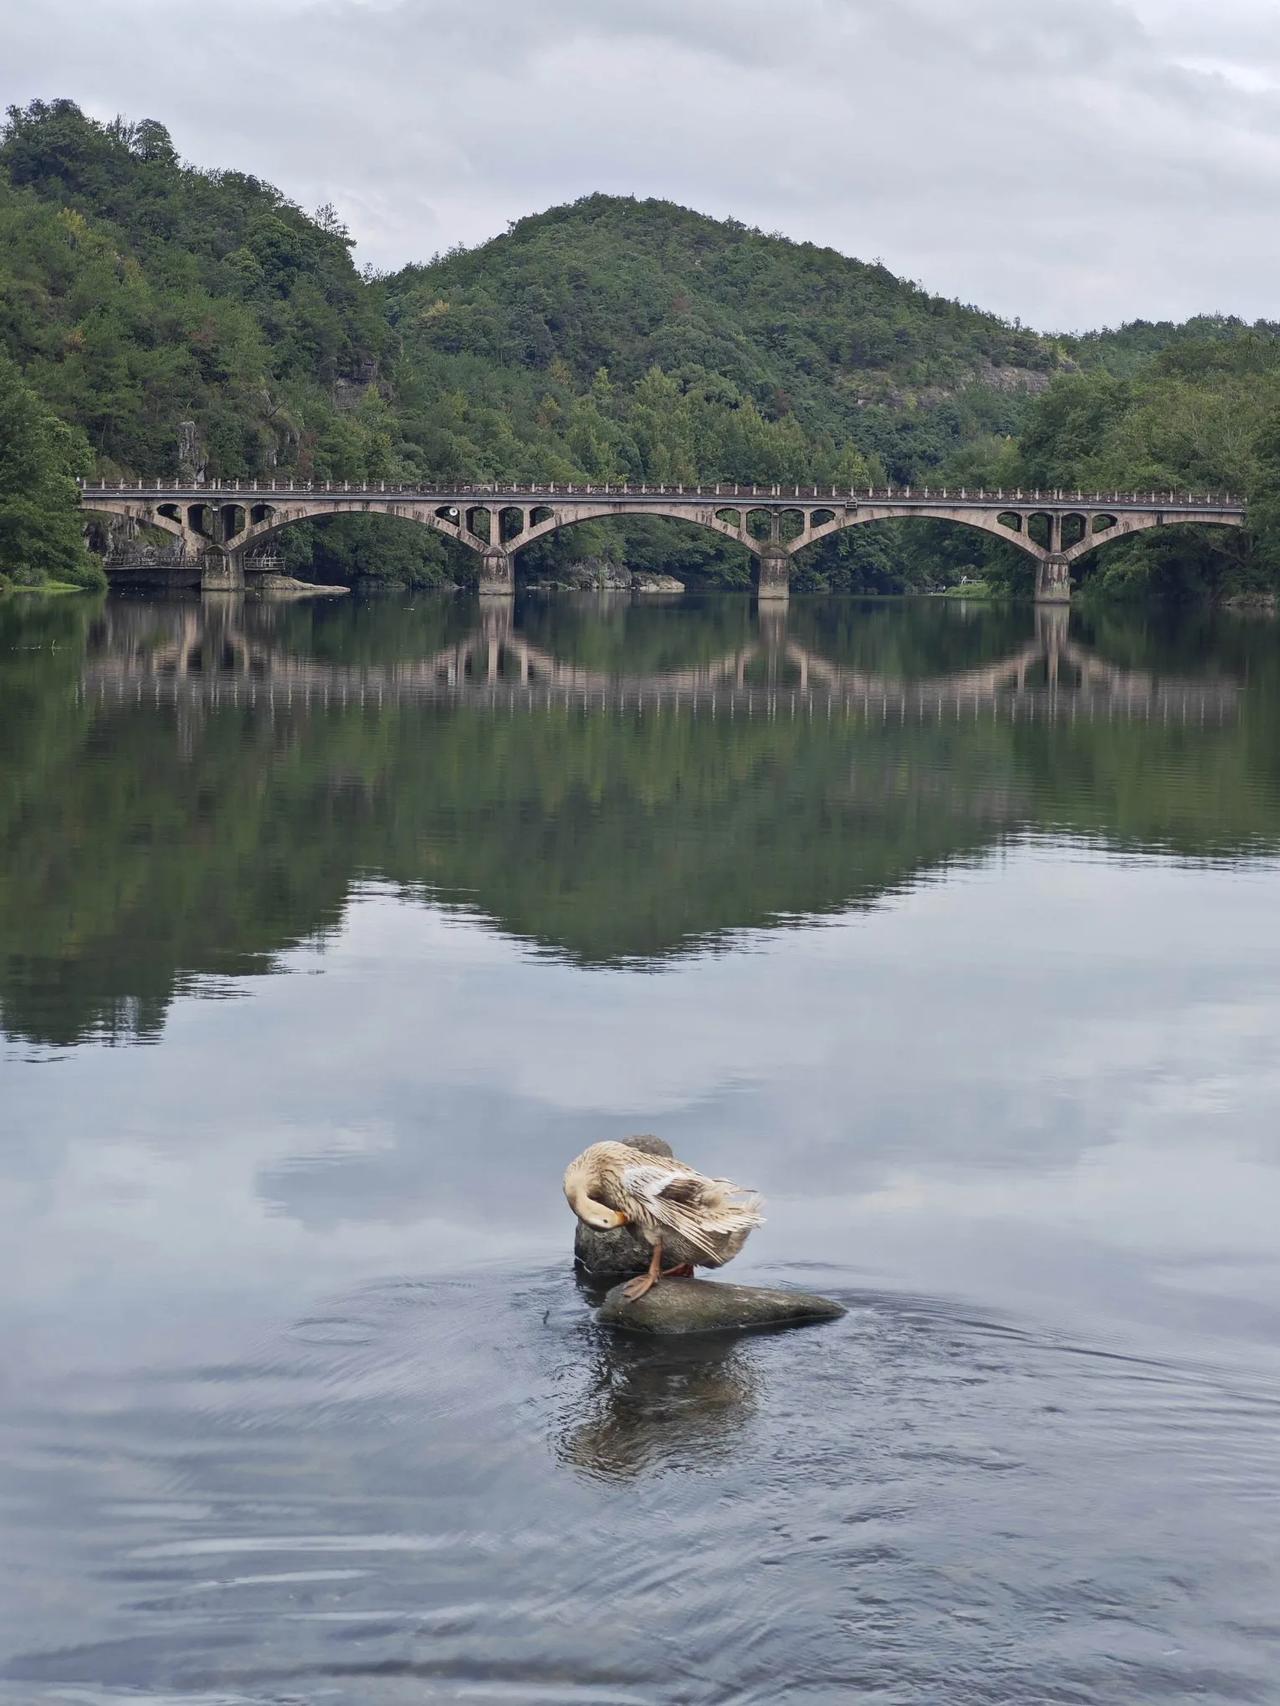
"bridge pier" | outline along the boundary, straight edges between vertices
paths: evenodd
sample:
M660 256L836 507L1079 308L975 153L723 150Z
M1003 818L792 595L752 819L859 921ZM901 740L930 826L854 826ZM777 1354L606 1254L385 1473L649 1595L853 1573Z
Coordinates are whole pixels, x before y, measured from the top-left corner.
M1066 603L1070 601L1071 589L1070 567L1064 556L1057 554L1037 561L1035 599L1036 603Z
M200 587L202 592L243 592L245 587L243 562L238 553L206 550L202 562Z
M788 600L792 561L790 555L782 545L770 543L761 547L758 554L757 596L761 600Z
M490 547L483 552L478 580L478 591L482 597L510 598L515 591L514 561L511 553L499 547Z

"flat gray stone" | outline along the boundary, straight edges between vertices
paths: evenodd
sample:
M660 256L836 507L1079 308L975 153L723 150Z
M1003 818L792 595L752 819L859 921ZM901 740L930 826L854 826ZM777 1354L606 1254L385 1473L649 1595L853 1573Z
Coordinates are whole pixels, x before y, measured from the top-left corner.
M652 1248L643 1237L630 1226L610 1231L599 1231L578 1221L575 1232L574 1255L576 1264L588 1274L609 1276L638 1274L648 1269ZM630 1135L623 1140L630 1146L647 1154L668 1158L674 1156L670 1145L655 1135Z
M621 1284L609 1290L596 1316L600 1323L639 1333L660 1334L708 1333L803 1325L838 1318L848 1313L843 1306L827 1298L806 1292L682 1278L663 1279L635 1303L625 1300Z

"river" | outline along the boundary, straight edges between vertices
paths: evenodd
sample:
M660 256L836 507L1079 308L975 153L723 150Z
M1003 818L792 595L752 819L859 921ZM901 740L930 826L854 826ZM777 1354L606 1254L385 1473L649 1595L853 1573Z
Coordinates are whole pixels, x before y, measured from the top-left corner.
M1280 1657L1280 634L1243 617L801 599L759 614L747 599L528 598L510 607L423 596L363 602L0 602L0 1700L7 1706L424 1706L798 1706L1277 1701ZM768 1219L727 1276L826 1290L849 1306L837 1324L722 1343L653 1343L601 1331L572 1268L561 1169L589 1141L643 1131L765 1193Z

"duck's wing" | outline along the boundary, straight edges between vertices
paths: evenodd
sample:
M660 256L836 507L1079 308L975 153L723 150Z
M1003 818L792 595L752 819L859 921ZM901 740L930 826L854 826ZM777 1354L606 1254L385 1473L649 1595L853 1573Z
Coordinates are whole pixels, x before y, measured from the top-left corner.
M650 1164L632 1164L623 1169L621 1179L624 1189L634 1196L657 1224L675 1233L709 1257L718 1255L716 1240L729 1233L744 1232L762 1223L757 1197L726 1180L711 1179L678 1164L655 1161Z

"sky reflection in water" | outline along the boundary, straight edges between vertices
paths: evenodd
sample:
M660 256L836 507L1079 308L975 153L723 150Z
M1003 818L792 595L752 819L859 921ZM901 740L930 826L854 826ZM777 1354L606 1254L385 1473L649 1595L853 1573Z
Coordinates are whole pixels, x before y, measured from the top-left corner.
M467 605L227 611L159 605L1 616L0 1070L4 1115L0 1232L19 1279L1 1315L0 1699L628 1701L832 1700L1267 1699L1276 1664L1280 1089L1278 655L1269 628L1080 618L1050 664L1031 613L796 602L781 636L732 599L672 610L566 602L518 609L498 643ZM572 1228L557 1185L563 1161L592 1139L641 1129L765 1191L769 1215L734 1274L822 1285L852 1305L837 1327L701 1350L602 1337L564 1262ZM623 707L599 679L656 682L688 674L688 701ZM961 676L973 701L911 707L909 689ZM225 702L276 680L313 703ZM452 651L443 685L416 666ZM871 675L893 706L860 708Z

